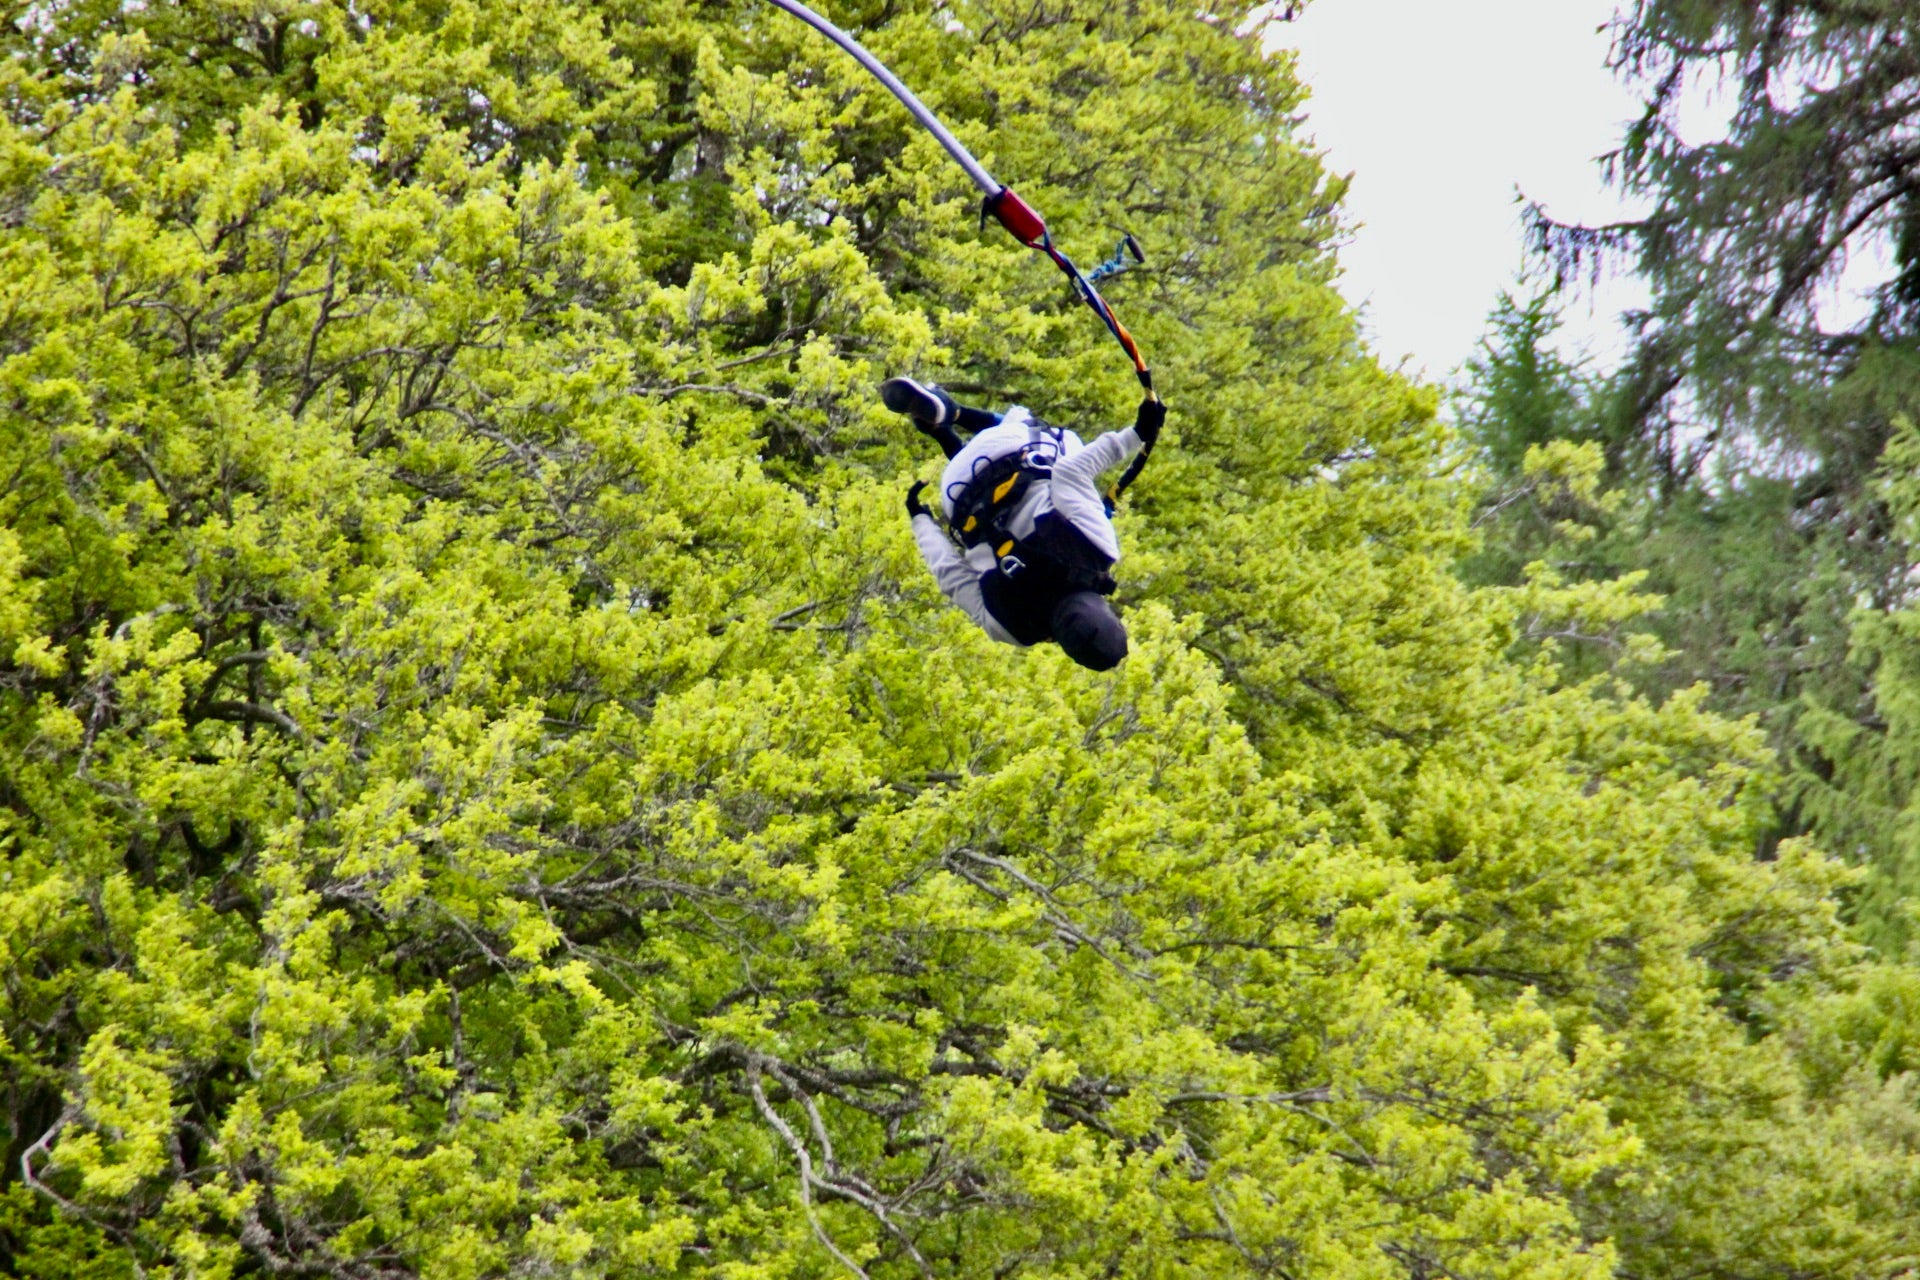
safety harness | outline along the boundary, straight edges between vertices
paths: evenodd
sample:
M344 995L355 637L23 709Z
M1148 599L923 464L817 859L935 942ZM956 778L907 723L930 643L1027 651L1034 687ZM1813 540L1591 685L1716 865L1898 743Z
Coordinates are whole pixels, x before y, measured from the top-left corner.
M948 492L952 510L949 529L967 550L984 546L991 550L996 571L983 577L982 588L990 612L1023 644L1037 643L1049 636L1053 609L1067 595L1084 590L1111 596L1118 586L1110 572L1112 561L1082 534L1050 511L1039 514L1025 534L1015 533L1015 520L1034 484L1048 482L1061 451L1060 431L1034 418L1029 443L1018 450L980 463L965 483Z
M1043 455L1044 444L1032 443L1013 453L983 463L960 491L952 495L953 514L949 523L953 533L967 550L984 545L992 548L999 571L1010 578L1018 575L1025 565L1017 554L1020 540L1014 534L1010 522L1036 481L1050 478L1052 459Z

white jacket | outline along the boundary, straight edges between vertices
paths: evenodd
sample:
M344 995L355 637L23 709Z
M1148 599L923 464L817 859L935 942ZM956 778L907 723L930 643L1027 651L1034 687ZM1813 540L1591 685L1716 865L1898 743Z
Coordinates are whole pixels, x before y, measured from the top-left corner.
M1117 563L1120 548L1096 482L1102 473L1129 460L1142 446L1133 428L1103 434L1086 446L1074 432L1039 426L1023 407L1016 406L996 426L976 434L959 454L950 460L941 481L941 507L950 520L955 502L978 468L1033 444L1053 443L1059 450L1049 481L1033 484L1010 517L1008 527L1016 539L1028 536L1040 515L1051 512L1068 521L1095 546ZM977 545L962 557L941 525L930 515L919 515L911 521L916 544L944 594L997 642L1017 643L986 608L980 583L984 575L999 572L992 547Z

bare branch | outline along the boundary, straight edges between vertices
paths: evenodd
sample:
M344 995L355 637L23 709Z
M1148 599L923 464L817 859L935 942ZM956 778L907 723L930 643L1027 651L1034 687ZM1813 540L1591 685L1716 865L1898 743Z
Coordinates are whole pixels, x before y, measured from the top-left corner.
M816 1238L841 1265L861 1280L871 1280L867 1273L840 1249L828 1234L820 1221L812 1200L812 1189L815 1183L810 1153L767 1099L761 1083L761 1074L758 1062L750 1059L747 1070L747 1082L757 1109L793 1153L800 1168L800 1196L802 1208Z

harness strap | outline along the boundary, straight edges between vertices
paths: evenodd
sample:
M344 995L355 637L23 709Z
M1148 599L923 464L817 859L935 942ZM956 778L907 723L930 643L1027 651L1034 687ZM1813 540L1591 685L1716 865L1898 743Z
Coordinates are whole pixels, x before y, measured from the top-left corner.
M966 547L1007 541L1013 535L1006 522L1021 503L1035 479L1049 476L1061 450L1063 432L1029 414L1026 419L1028 441L1017 450L989 459L976 459L972 475L947 491L952 513L948 526Z

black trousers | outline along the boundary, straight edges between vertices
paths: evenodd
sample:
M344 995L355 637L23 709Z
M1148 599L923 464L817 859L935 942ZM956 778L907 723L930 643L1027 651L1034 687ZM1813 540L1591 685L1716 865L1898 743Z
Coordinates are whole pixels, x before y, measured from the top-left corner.
M921 428L940 445L946 458L950 460L959 454L965 446L959 431L972 435L996 425L1001 421L1002 415L978 408L961 405L956 404L956 414L953 422L934 428Z

